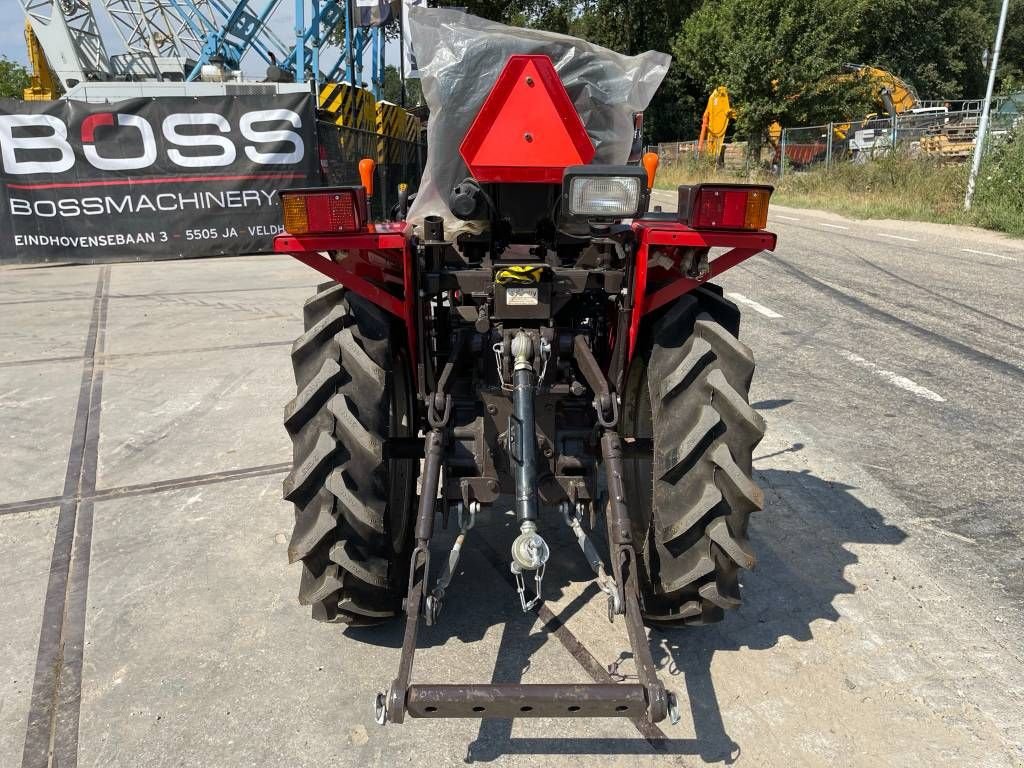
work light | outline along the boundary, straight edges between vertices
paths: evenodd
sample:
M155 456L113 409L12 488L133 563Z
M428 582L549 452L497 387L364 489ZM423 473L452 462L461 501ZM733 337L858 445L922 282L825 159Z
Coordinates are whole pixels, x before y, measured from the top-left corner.
M563 178L562 206L566 216L579 218L609 220L635 218L647 210L648 194L646 185L647 173L643 168L636 166L591 166L573 166L566 169Z

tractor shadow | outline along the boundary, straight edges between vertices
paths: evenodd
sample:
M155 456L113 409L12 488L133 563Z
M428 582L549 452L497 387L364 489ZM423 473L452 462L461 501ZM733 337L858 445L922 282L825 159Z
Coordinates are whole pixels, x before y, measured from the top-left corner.
M572 754L615 755L693 755L708 763L735 763L743 748L727 731L718 700L713 662L716 652L769 651L785 636L800 642L813 641L813 623L840 619L834 603L838 596L855 593L855 587L843 577L847 568L859 560L847 545L898 545L906 539L904 531L886 522L878 510L864 505L853 494L854 488L820 478L810 473L766 468L755 473L766 494L766 510L752 518L751 535L758 557L757 569L744 582L744 606L721 623L706 627L650 631L650 646L664 683L679 694L683 718L678 728L694 736L672 739L673 726L662 722L665 738L608 738L599 736L574 738L514 737L512 720L481 720L476 739L467 745L466 762L488 762L509 754L545 755ZM532 655L545 642L558 642L546 632L533 629L535 617L516 613L504 627L492 682L519 683ZM550 570L544 589L558 590L569 579L589 578L588 571L571 566L580 558L564 557L570 563ZM559 611L557 616L564 623L596 594L593 586ZM614 679L630 679L633 666L628 651L621 656L622 668ZM593 733L597 730L580 722L579 730ZM780 453L798 452L803 447L796 445ZM759 659L752 654L748 663L757 664ZM593 641L580 636L584 645Z
M420 625L417 648L425 649L444 645L454 639L466 643L479 642L494 625L504 623L506 631L526 638L537 618L534 613L522 614L514 580L509 569L511 544L519 532L515 517L504 512L511 508L511 498L499 497L498 502L479 516L476 524L467 535L456 572L447 590L446 605L438 624L431 626ZM592 580L593 574L584 560L573 536L556 509L544 508L537 528L551 548L551 558L543 581L542 590L545 599L560 598L568 585ZM345 628L344 635L349 639L377 646L402 648L404 621L392 621L385 625L369 629ZM458 529L453 519L447 529L437 526L431 545L430 582L434 584L448 558ZM560 611L559 617L564 621L579 610L597 591L595 586ZM599 551L607 551L602 525L593 540ZM527 577L526 587L532 597L533 587L532 577ZM541 634L538 646L543 644L547 635Z

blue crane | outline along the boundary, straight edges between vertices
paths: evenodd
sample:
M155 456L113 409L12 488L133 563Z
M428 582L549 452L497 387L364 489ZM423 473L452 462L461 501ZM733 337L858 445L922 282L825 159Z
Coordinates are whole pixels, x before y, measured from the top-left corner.
M363 58L368 47L372 49L371 82L375 97L379 98L384 75L384 35L382 26L356 26L355 0L312 0L308 25L305 0L294 0L295 39L292 45L285 43L270 29L268 22L283 0L265 0L260 8L248 0L204 0L202 9L196 0L168 0L195 37L204 41L198 60L186 77L189 81L198 78L204 65L219 64L236 70L247 53L253 53L269 65L274 65L300 82L312 80L319 86L322 77L320 55L336 30L344 29L343 49L337 61L324 77L324 81L336 81L343 75L345 83L360 84L363 72Z
M391 20L391 4L369 0L294 0L294 40L286 41L273 31L270 22L288 3L284 0L19 0L50 65L66 90L81 82L132 80L197 80L208 65L231 70L240 69L243 58L250 54L279 69L283 77L305 82L341 82L362 86L364 54L372 48L371 90L378 99L383 85L385 44L382 25ZM102 4L122 44L107 39L92 10ZM322 49L340 43L341 55L325 72L322 66ZM126 49L126 54L108 55L108 43Z

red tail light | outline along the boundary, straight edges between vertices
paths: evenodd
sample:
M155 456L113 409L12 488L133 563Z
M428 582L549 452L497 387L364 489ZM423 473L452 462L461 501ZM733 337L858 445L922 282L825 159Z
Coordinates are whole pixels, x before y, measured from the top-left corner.
M364 230L367 223L367 210L366 191L361 187L344 187L340 188L324 188L284 190L280 192L283 215L283 226L288 233L294 235L346 233Z
M755 185L702 184L695 186L679 186L679 221L693 228L748 230L759 230L767 227L767 216L769 201L774 187Z

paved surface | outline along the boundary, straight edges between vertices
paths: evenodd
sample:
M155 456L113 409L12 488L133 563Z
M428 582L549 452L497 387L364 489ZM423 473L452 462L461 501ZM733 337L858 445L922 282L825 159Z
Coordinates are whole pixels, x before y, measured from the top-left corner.
M1024 375L1024 245L982 233L932 226L850 221L822 214L779 209L771 222L781 237L779 250L728 273L723 284L745 306L744 333L760 360L753 398L770 425L755 462L769 505L751 524L760 564L745 580L745 606L719 626L651 636L652 648L669 684L688 697L682 722L662 741L624 721L420 721L379 730L372 722L371 695L394 675L401 627L363 634L312 623L294 598L299 573L285 564L292 512L279 496L290 448L278 418L291 393L288 345L301 328L300 305L318 279L286 257L0 270L0 766L61 766L357 766L393 764L626 765L729 763L754 766L1024 766L1024 664L1022 658L1024 431L1019 396ZM415 673L419 680L588 681L617 661L616 680L633 673L621 622L609 627L569 538L552 523L547 530L558 562L546 580L554 622L518 615L506 577L507 519L497 515L474 530L444 625L424 633Z

